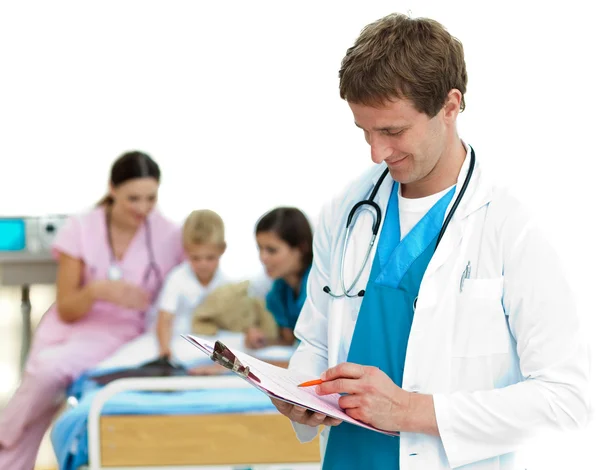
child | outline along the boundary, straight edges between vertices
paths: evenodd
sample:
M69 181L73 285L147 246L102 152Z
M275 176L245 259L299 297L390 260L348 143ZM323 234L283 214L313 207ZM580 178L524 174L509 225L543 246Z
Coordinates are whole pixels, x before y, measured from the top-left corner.
M174 336L191 333L192 313L197 306L202 302L205 296L215 288L227 282L219 268L219 261L226 248L224 232L224 223L220 216L211 210L196 210L189 215L184 224L182 234L186 260L171 271L165 281L158 304L159 311L156 331L159 347L159 356L164 357L170 357L172 353L171 348Z

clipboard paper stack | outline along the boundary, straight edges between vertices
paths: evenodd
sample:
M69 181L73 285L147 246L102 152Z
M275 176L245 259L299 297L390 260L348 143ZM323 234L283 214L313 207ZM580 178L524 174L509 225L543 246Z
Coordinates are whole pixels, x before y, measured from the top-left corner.
M338 402L340 395L336 394L321 396L316 394L313 387L299 388L298 384L315 378L305 374L269 364L242 352L230 349L220 341L213 342L193 335L182 335L186 340L209 356L213 361L232 371L241 378L272 398L279 399L334 418L381 433L397 437L398 432L391 432L380 430L350 417L340 408Z

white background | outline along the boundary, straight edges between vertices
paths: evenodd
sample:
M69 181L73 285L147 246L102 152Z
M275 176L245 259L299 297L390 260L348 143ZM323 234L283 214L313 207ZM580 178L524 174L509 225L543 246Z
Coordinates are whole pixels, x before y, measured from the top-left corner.
M227 270L243 274L260 271L253 235L254 222L262 213L277 205L297 205L314 220L322 204L370 163L368 150L346 104L339 98L337 74L341 59L364 25L392 11L434 17L464 43L469 76L465 111L458 120L461 133L500 180L512 184L527 204L535 206L561 256L579 299L585 330L591 343L598 338L599 257L597 224L598 206L592 203L592 189L597 186L599 84L598 55L599 38L595 2L359 1L247 2L148 1L0 2L0 215L71 213L87 209L105 193L110 163L125 150L141 149L156 158L164 174L159 203L165 214L180 222L192 208L213 208L225 218L229 248L223 262ZM529 470L555 468L598 468L592 433L599 428L594 422L586 431L560 438L540 439L526 454ZM596 396L600 390L594 378Z

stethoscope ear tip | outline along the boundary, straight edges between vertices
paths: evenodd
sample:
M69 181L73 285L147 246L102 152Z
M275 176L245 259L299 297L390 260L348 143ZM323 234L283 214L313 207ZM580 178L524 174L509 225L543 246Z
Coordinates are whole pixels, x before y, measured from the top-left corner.
M364 297L365 293L365 290L360 290L362 291L359 291L357 295L359 296L357 297Z
M323 289L324 292L328 294L331 292L330 288L328 286L324 286Z

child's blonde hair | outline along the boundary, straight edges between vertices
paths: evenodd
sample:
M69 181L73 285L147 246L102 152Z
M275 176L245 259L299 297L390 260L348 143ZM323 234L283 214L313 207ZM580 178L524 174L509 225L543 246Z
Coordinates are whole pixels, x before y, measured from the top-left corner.
M183 240L184 246L203 244L211 244L220 246L225 248L225 244L224 223L221 217L215 212L210 209L192 211L185 220L183 228Z

